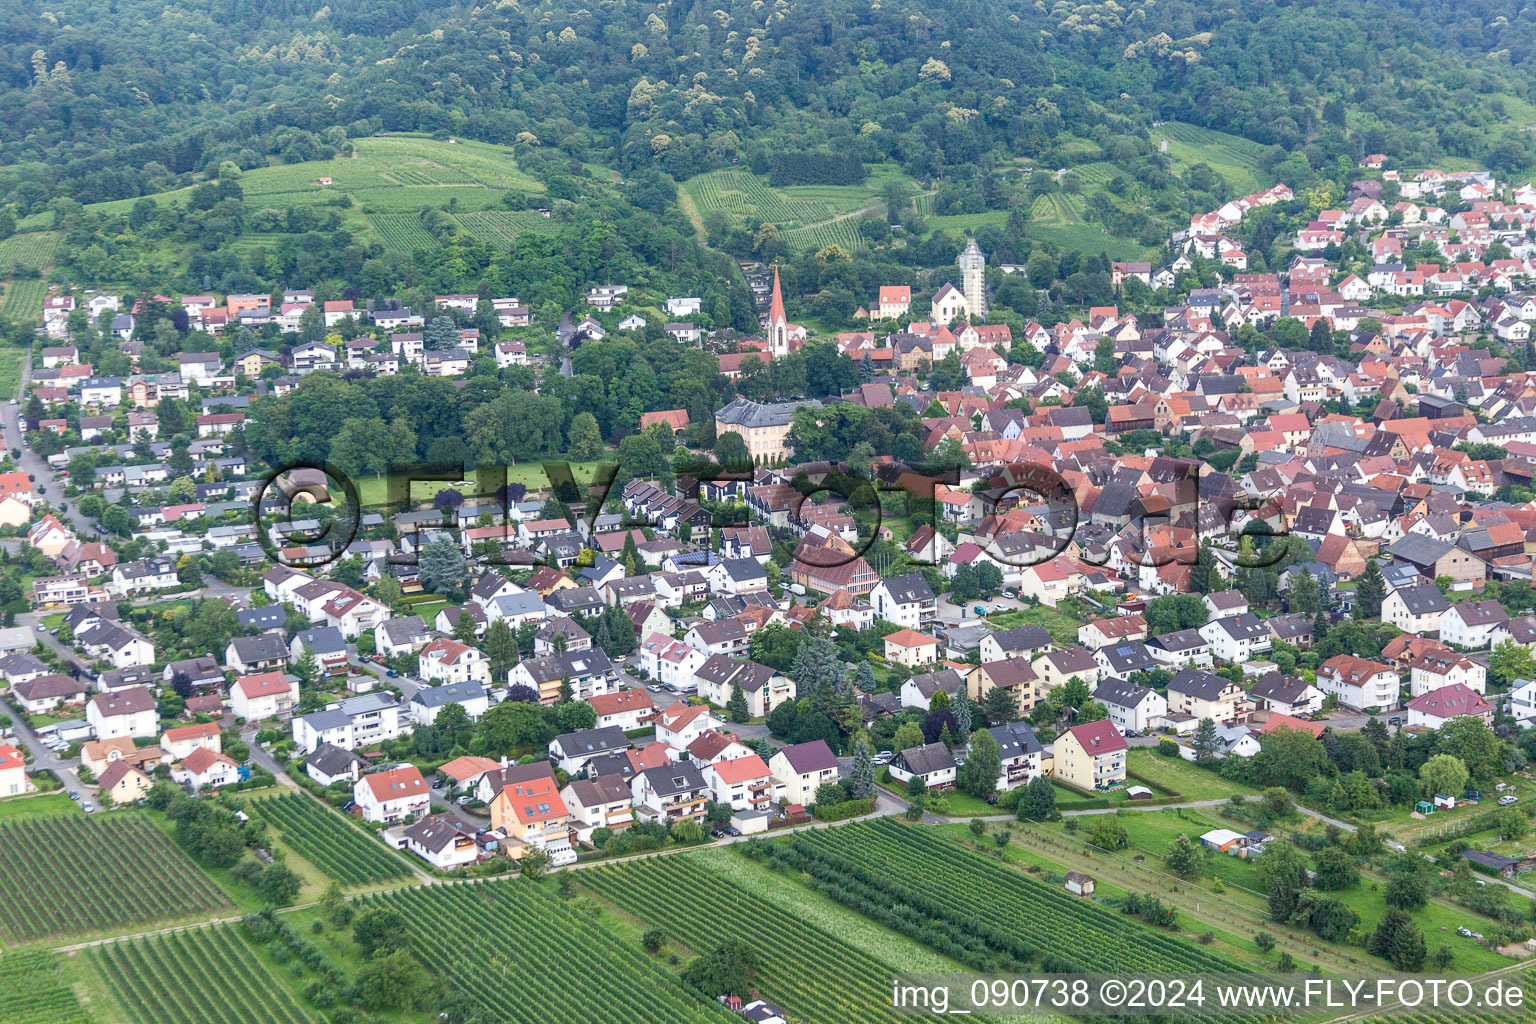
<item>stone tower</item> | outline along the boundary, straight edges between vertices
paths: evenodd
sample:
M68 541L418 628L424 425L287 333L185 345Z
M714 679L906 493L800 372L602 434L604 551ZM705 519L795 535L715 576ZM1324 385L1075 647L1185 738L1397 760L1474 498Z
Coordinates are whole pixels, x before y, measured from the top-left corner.
M985 317L987 311L985 295L985 258L972 237L967 242L967 246L957 260L962 275L962 288L972 317L979 320Z

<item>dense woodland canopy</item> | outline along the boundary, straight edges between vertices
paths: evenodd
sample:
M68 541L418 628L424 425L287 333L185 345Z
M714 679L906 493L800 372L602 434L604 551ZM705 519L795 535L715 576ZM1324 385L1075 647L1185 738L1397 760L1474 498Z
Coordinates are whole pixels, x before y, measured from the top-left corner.
M631 172L650 167L680 178L739 160L765 172L777 152L805 149L899 162L914 175L932 176L993 154L1062 163L1080 141L1113 158L1146 151L1149 122L1176 118L1227 131L1305 155L1317 167L1338 155L1380 150L1414 163L1456 155L1514 168L1531 163L1526 137L1503 130L1531 96L1533 14L1516 4L1485 0L1272 2L1045 3L1020 0L899 0L877 4L830 0L727 0L714 4L512 2L453 8L418 0L82 2L60 10L39 0L13 4L0 32L0 196L27 214L57 195L89 202L155 193L230 160L243 167L323 157L374 131L443 131L487 141L532 144Z

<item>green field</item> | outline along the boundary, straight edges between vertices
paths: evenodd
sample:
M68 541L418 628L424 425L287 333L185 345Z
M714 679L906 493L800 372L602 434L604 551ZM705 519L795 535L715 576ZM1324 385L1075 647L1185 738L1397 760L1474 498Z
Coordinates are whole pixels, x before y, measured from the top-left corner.
M25 350L17 348L0 348L0 399L8 399L18 394L20 385L24 362L27 354Z
M1227 798L1233 794L1256 795L1260 790L1245 784L1224 779L1216 772L1197 767L1179 757L1166 757L1156 754L1150 747L1138 747L1130 750L1127 761L1128 772L1149 780L1159 788L1180 794L1182 799L1189 802Z
M40 278L18 278L0 280L0 288L4 295L0 299L0 314L16 320L34 320L40 317L47 292L47 282Z
M1115 856L1130 858L1141 855L1156 868L1170 843L1181 832L1193 839L1214 828L1228 828L1242 831L1251 826L1218 816L1213 808L1151 810L1118 815L1115 820L1125 828L1130 846ZM1445 944L1456 954L1456 971L1481 971L1509 965L1510 960L1455 934L1455 928L1466 924L1486 933L1494 923L1472 911L1432 899L1426 907L1410 912L1432 951ZM1262 908L1267 891L1259 876L1257 862L1223 854L1211 854L1205 861L1207 874L1202 877L1218 879L1233 898ZM1368 932L1375 928L1386 911L1380 888L1381 880L1367 874L1355 888L1330 892L1361 917L1361 930ZM1298 822L1271 827L1275 834L1323 827L1316 819L1302 818ZM1060 834L1061 824L1046 825L1044 830Z
M0 273L8 273L15 269L44 272L51 267L61 238L61 233L50 231L17 234L0 241Z
M265 822L278 833L286 845L329 877L350 887L407 876L410 872L404 861L377 841L343 819L339 814L305 794L291 793L247 802L247 811Z
M83 958L126 1012L126 1020L170 1024L315 1024L319 1017L300 1003L252 952L233 926L223 925L136 939L105 943L86 950Z
M59 961L55 954L40 949L0 955L0 1024L85 1024L89 1019L72 989L60 976Z
M458 214L456 219L465 232L484 242L510 246L520 234L530 231L537 233L552 233L557 229L553 221L534 211L485 210Z
M1210 129L1180 122L1170 122L1151 130L1154 142L1166 137L1168 144L1168 154L1176 164L1187 166L1204 163L1221 175L1241 194L1257 191L1274 183L1269 175L1259 168L1259 160L1266 147L1259 143Z
M1072 645L1077 643L1078 631L1085 623L1056 608L1040 605L1031 607L987 615L987 622L996 630L1011 629L1026 625L1039 625L1046 629L1057 644Z
M802 832L780 850L779 862L787 870L803 872L822 882L821 891L853 907L910 906L921 914L920 928L928 944L970 949L982 964L993 957L1006 971L1039 962L1047 971L1086 972L1113 970L1154 973L1242 970L1234 961L1002 865L996 859L959 847L936 830L905 826L886 818L832 829Z
M0 824L0 938L11 944L24 944L58 936L88 933L230 909L228 901L214 883L162 832L141 815L121 813L92 818L78 815L21 818Z
M79 813L78 808L63 792L49 794L14 797L0 801L0 820L47 815L61 815L71 813Z
M388 135L353 140L354 156L258 168L243 172L239 180L247 210L337 203L346 229L376 238L390 248L405 252L438 244L416 221L422 207L435 207L472 218L476 212L491 212L494 219L461 221L467 232L488 242L505 243L519 230L534 229L533 217L547 230L551 223L532 211L507 211L500 202L511 189L533 198L544 193L543 185L518 169L510 148L477 142L437 140L413 135ZM51 266L58 233L37 231L52 224L52 213L38 213L26 218L19 226L30 231L0 243L0 275L7 273L15 261L6 255L13 250L25 265L43 260L41 270ZM26 292L0 308L6 315L31 315L33 304L40 310L41 296ZM277 244L288 235L247 234L232 244L241 249ZM88 205L87 211L127 215L136 198ZM188 203L190 187L150 196L160 206ZM331 185L320 185L321 178L330 178Z
M812 249L838 243L850 252L865 245L857 223L862 215L884 212L880 186L892 177L912 182L892 164L870 166L870 175L862 184L845 186L811 185L772 187L766 177L738 167L720 169L693 177L681 185L683 204L702 229L701 217L712 212L724 213L735 226L762 220L776 225L787 242L799 248Z
M753 939L763 960L757 979L763 996L785 1009L790 1019L808 1024L893 1024L905 1019L890 1009L889 980L897 965L853 947L815 922L715 875L689 856L667 856L579 872L579 883L627 914L663 931L669 940L699 954L742 935L742 924L751 921Z
M377 906L396 910L405 918L410 947L428 968L478 1009L483 1020L549 1021L567 1024L726 1024L735 1018L725 1008L687 991L637 944L621 944L586 913L579 914L531 882L516 881L406 889L359 902L360 913Z
M1153 250L1129 238L1111 235L1102 227L1085 219L1083 198L1079 195L1063 192L1054 192L1036 197L1031 207L1027 232L1030 238L1066 249L1075 249L1092 253L1102 252L1114 259L1147 259ZM1101 165L1091 164L1084 167L1097 167Z

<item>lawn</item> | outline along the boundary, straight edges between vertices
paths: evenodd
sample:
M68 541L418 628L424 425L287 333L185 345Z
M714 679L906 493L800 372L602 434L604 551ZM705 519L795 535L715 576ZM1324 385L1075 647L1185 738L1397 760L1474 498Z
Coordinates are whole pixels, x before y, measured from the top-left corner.
M769 900L794 914L797 919L813 923L845 944L886 962L904 972L949 972L963 969L957 962L909 938L850 911L825 896L802 884L800 879L775 872L741 855L739 847L731 846L703 850L686 855L745 891Z
M1169 758L1156 754L1152 747L1135 747L1130 750L1127 761L1127 772L1148 780L1156 787L1171 793L1177 793L1185 801L1190 802L1228 798L1231 794L1256 795L1260 790L1245 784L1226 780L1216 773L1196 766L1178 757Z
M1182 832L1194 840L1214 827L1245 831L1246 825L1212 814L1205 809L1173 809L1116 815L1116 820L1125 828L1129 844L1122 856L1133 857L1140 853L1151 866L1158 867L1169 842ZM1457 956L1456 971L1481 971L1509 965L1508 959L1455 935L1456 926L1468 925L1486 933L1493 922L1469 910L1433 901L1411 915L1425 936L1430 951L1448 942ZM1255 908L1263 904L1266 890L1259 876L1257 861L1212 852L1204 861L1211 875L1220 880L1228 897L1250 901ZM1386 913L1378 876L1365 875L1357 887L1332 893L1361 916L1361 929L1369 933ZM1306 817L1269 830L1276 833L1321 828L1317 819ZM1083 837L1093 818L1079 819L1078 839ZM1059 833L1064 826L1060 822L1043 827Z
M5 347L0 349L0 398L10 398L18 394L26 351L18 348Z
M1470 819L1497 809L1496 798L1500 795L1490 786L1480 804L1459 803L1455 808L1437 810L1421 819L1413 817L1414 811L1411 806L1396 807L1378 815L1356 815L1364 820L1372 822L1378 829L1405 843L1446 835L1447 840L1455 837L1449 834L1454 828ZM1514 785L1516 795L1520 797L1520 804L1530 811L1532 804L1536 804L1536 781L1516 775L1509 775L1500 780Z
M1058 609L1042 605L988 615L986 620L996 629L1010 629L1025 625L1039 625L1047 629L1057 644L1070 645L1078 643L1078 631L1085 623Z
M60 814L75 810L77 805L63 792L48 794L16 797L0 800L0 820L8 820L43 815Z
M531 496L548 489L550 482L542 461L528 461L507 467L507 483L523 485ZM388 478L381 475L356 479L360 501L366 508L386 505L388 498ZM429 501L439 490L452 488L461 490L467 498L472 498L476 482L472 479L460 482L457 488L452 483L439 481L416 481L410 489L414 501ZM587 461L574 461L562 456L553 456L549 462L567 462L577 485L584 488L590 484L596 474L597 468L606 462L612 463L612 458Z

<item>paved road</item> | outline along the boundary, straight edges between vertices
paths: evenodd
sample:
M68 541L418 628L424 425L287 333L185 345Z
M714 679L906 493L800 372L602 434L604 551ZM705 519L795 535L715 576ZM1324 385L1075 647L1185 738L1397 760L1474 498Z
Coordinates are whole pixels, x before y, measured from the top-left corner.
M19 416L19 404L13 400L6 400L0 406L0 424L3 428L4 446L9 449L21 451L18 468L33 477L35 483L42 491L44 497L56 506L64 501L64 488L62 479L56 477L51 466L24 443L24 435ZM80 537L90 539L102 536L93 522L79 512L74 503L70 501L68 512L64 515ZM30 382L32 369L32 353L30 349L23 368L21 384L18 394L23 393Z
M6 700L0 699L0 712L12 718L12 728L33 759L33 768L51 771L63 784L66 791L74 794L82 800L91 800L93 790L80 781L75 770L80 764L79 759L64 759L44 745L18 712Z

